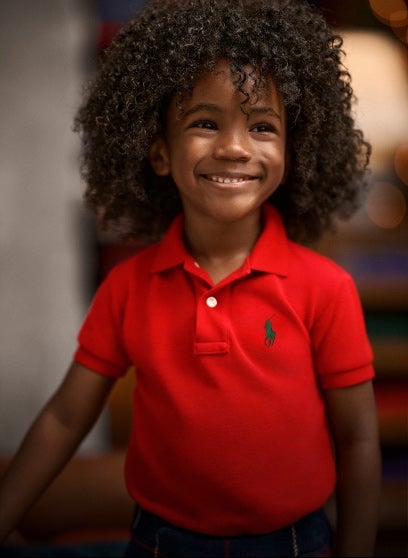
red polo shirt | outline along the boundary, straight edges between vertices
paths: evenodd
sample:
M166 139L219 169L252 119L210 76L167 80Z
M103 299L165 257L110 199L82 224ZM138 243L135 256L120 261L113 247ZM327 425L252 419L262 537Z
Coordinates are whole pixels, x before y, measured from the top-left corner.
M321 390L353 385L373 378L372 354L366 333L360 302L353 282L349 275L330 260L288 240L280 216L272 206L264 205L264 230L243 266L216 286L188 253L183 242L183 221L181 216L175 220L164 239L115 267L99 289L80 332L76 360L90 369L110 376L121 377L132 364L137 369L132 432L126 461L126 482L131 495L142 507L184 528L216 535L231 535L268 532L289 524L324 504L334 488L335 470Z

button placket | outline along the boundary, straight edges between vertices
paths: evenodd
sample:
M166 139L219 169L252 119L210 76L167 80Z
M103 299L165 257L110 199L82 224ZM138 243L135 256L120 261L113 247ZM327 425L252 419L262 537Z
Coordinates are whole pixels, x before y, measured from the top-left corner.
M225 302L228 297L228 287L215 291L211 290L203 291L197 301L195 354L225 354L228 350L228 333L227 322L225 313L227 310Z

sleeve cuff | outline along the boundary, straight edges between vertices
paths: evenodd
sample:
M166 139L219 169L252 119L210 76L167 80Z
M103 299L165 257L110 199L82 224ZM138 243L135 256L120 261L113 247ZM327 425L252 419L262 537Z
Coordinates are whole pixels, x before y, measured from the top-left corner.
M80 364L86 367L95 372L99 373L103 375L108 376L115 378L119 378L125 375L128 367L125 364L124 366L104 360L98 357L87 351L87 350L80 346L74 354L74 360Z
M329 389L347 387L359 384L373 379L375 374L372 364L369 364L355 369L337 372L328 373L320 376L320 385L322 389Z

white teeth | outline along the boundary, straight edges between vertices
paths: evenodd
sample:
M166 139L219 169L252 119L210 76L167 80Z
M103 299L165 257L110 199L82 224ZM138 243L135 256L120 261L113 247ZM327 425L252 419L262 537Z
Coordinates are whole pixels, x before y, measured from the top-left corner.
M235 177L224 177L207 175L207 178L212 181L215 182L226 184L232 184L244 182L246 179L243 177L233 178Z

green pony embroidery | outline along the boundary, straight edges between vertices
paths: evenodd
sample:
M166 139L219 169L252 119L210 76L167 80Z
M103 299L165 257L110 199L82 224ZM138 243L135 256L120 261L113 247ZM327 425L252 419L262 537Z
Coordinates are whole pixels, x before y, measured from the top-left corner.
M264 342L265 346L269 347L273 345L275 341L276 336L276 332L273 329L272 323L271 319L267 319L265 322L264 326L265 330L265 338Z

